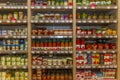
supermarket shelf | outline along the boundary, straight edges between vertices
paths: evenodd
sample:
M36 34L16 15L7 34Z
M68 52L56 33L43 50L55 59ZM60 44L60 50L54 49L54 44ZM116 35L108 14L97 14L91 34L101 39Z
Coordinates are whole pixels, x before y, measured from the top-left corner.
M38 20L40 21L36 20L31 20L31 23L72 23L72 20Z
M72 65L60 65L62 66L58 65L46 65L48 66L44 65L46 66L41 65L39 66L32 66L33 69L37 69L35 68L40 69L68 69L72 68Z
M4 51L2 50L1 49L0 54L23 54L28 52L23 50L19 51L13 50L8 50Z
M60 36L54 35L56 36L32 36L32 38L72 38L72 36Z
M27 23L27 20L18 20L14 21L6 20L7 21L0 20L0 24L17 24L15 23L19 24L23 23Z
M81 69L92 68L117 68L117 65L84 65L86 66L80 65L82 66L77 66L77 69Z
M0 69L27 69L27 66L1 66L0 64Z
M38 51L34 50L33 49L32 54L55 54L53 53L58 54L72 54L74 52L69 50L70 51L40 51L36 50Z
M82 51L78 50L77 49L77 53L116 53L118 51L116 50L80 50Z
M27 38L27 36L0 36L0 38L7 38L5 39L14 38L18 38L19 39L20 38L24 39L22 38Z
M89 23L93 24L93 23L97 24L101 23L99 24L108 23L117 23L117 20L77 20L77 23L87 23L91 24Z
M90 35L81 35L83 36L77 35L77 38L118 38L118 36L117 35L113 36L102 36Z
M26 6L0 6L0 10L7 10L18 9L22 9L20 10L24 9L22 10L29 8Z
M118 7L116 6L103 6L97 7L93 7L81 6L77 6L77 9L82 9L86 10L84 9L89 10L87 9L99 10L99 9L102 10L107 10L118 9Z
M42 9L42 10L44 9L53 10L51 9L55 10L53 9L59 10L63 10L64 9L65 10L74 8L71 6L31 6L31 9L35 10Z

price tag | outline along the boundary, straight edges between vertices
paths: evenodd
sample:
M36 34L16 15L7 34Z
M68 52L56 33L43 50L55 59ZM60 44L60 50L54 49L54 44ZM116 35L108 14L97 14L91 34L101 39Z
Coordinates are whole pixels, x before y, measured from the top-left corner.
M1 23L2 23L1 19L0 22Z
M4 65L3 69L7 69L6 65L5 67Z
M72 9L72 6L69 6L69 9Z
M95 68L97 67L93 65L92 67Z
M90 20L87 22L92 23L92 21Z
M93 53L96 53L96 51L93 51Z
M32 66L33 69L35 69L35 66Z
M72 20L69 20L69 23L72 23Z
M102 36L98 36L98 38L102 38Z
M58 67L60 66L56 66L56 69L60 68Z
M117 20L112 21L115 23L117 23Z
M7 23L10 23L10 20L7 20Z
M46 66L50 69L51 69L51 66Z
M49 23L49 20L44 21L47 23Z
M23 65L23 69L26 69L28 67L24 66Z
M50 20L50 23L54 23L54 21L52 20Z
M85 9L89 8L85 6L86 7L82 7Z
M84 20L81 22L86 23L86 21Z
M109 36L105 36L105 38L109 38Z
M38 51L36 51L36 53L41 53Z
M19 20L16 22L21 23L21 21Z
M17 67L15 66L12 68L17 69Z
M51 9L55 9L55 6L51 6Z
M24 9L24 6L21 6L21 9Z
M48 7L44 6L42 7L45 9Z
M80 23L83 21L79 20L76 22Z
M17 21L12 21L12 23L15 23Z
M85 38L88 38L90 36L85 36Z
M106 51L103 51L103 53L106 53Z
M81 9L83 8L80 6L76 8Z
M91 7L91 9L95 9L95 7Z
M64 51L61 51L61 53L64 53Z
M117 9L117 6L115 6L114 9Z
M5 38L8 38L8 36L5 36Z
M35 38L35 36L32 36L32 38Z
M41 36L38 36L38 38L41 38Z
M15 51L11 52L14 54L17 52Z
M66 9L68 9L68 6L63 7Z
M32 51L33 54L36 52Z
M28 21L26 20L22 21L25 23Z
M3 6L0 6L0 10L2 7Z
M106 20L106 23L110 23L110 21L108 20Z
M83 52L79 51L80 54Z
M38 9L40 9L40 6L35 7Z
M65 66L66 69L70 67L69 66Z
M110 38L113 38L115 36L110 36Z
M54 22L58 23L60 21L57 20Z
M117 34L116 36L113 37L117 38Z
M40 69L40 66L37 66L37 69Z
M101 23L104 23L104 20L101 20Z
M94 23L98 23L97 19L96 21L95 19Z
M30 7L33 9L36 7L32 6Z
M115 53L115 51L112 51L112 53Z
M67 20L64 21L67 23L69 23L69 21Z
M38 21L41 23L43 23L43 20Z
M110 6L108 6L107 9L110 9Z
M59 6L56 7L59 9L61 9L61 7Z
M90 51L87 51L87 53L90 53Z

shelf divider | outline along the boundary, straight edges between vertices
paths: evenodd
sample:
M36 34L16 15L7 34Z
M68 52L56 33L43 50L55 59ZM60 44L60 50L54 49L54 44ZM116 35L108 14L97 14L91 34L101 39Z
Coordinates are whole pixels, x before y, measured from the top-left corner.
M76 80L76 0L73 0L73 80Z
M117 30L118 35L117 46L117 51L118 49L117 56L117 67L118 65L117 72L117 80L120 80L120 0L117 0L117 6L119 7L117 11L117 15L116 13L118 19Z
M28 16L28 25L27 23L28 27L28 77L29 75L28 80L32 80L32 66L31 59L32 61L31 48L31 0L27 0L27 4L28 8L27 12Z

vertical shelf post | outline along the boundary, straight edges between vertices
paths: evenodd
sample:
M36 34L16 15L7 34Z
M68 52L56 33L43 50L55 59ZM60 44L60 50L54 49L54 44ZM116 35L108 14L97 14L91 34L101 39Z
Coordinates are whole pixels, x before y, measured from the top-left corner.
M27 23L28 27L28 77L29 75L28 80L32 80L32 66L31 62L32 58L31 60L32 57L31 52L31 0L27 0L28 10L27 9L28 19L28 25Z
M73 0L73 80L76 80L76 0Z
M117 67L118 65L117 70L117 80L120 80L120 0L117 0L117 7L118 5L117 16L118 16L117 19L118 17L117 21L118 19L117 30L118 36L117 49L118 50L117 53Z

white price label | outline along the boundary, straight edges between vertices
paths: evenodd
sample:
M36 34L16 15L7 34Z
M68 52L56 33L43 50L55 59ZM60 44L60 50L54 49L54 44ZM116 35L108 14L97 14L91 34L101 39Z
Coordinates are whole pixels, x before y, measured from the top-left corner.
M110 9L110 6L108 6L107 9Z
M21 21L19 20L16 22L21 23Z
M12 68L17 69L17 67L15 66Z
M69 9L72 9L72 6L69 6Z
M2 23L2 20L0 20L0 23Z
M8 36L5 36L5 38L8 38Z
M68 9L68 6L63 7L66 9Z
M39 9L40 9L40 6L35 7Z
M44 6L42 7L45 9L48 7Z
M55 9L55 6L51 6L51 9Z
M102 20L101 23L104 23L104 20Z
M10 22L15 23L17 21L12 21Z
M30 7L33 9L36 7L32 6Z
M10 20L5 21L8 23L10 23Z
M15 51L11 52L14 54L17 52Z
M32 38L35 38L35 36L32 36Z
M83 8L79 6L78 9L79 9Z

